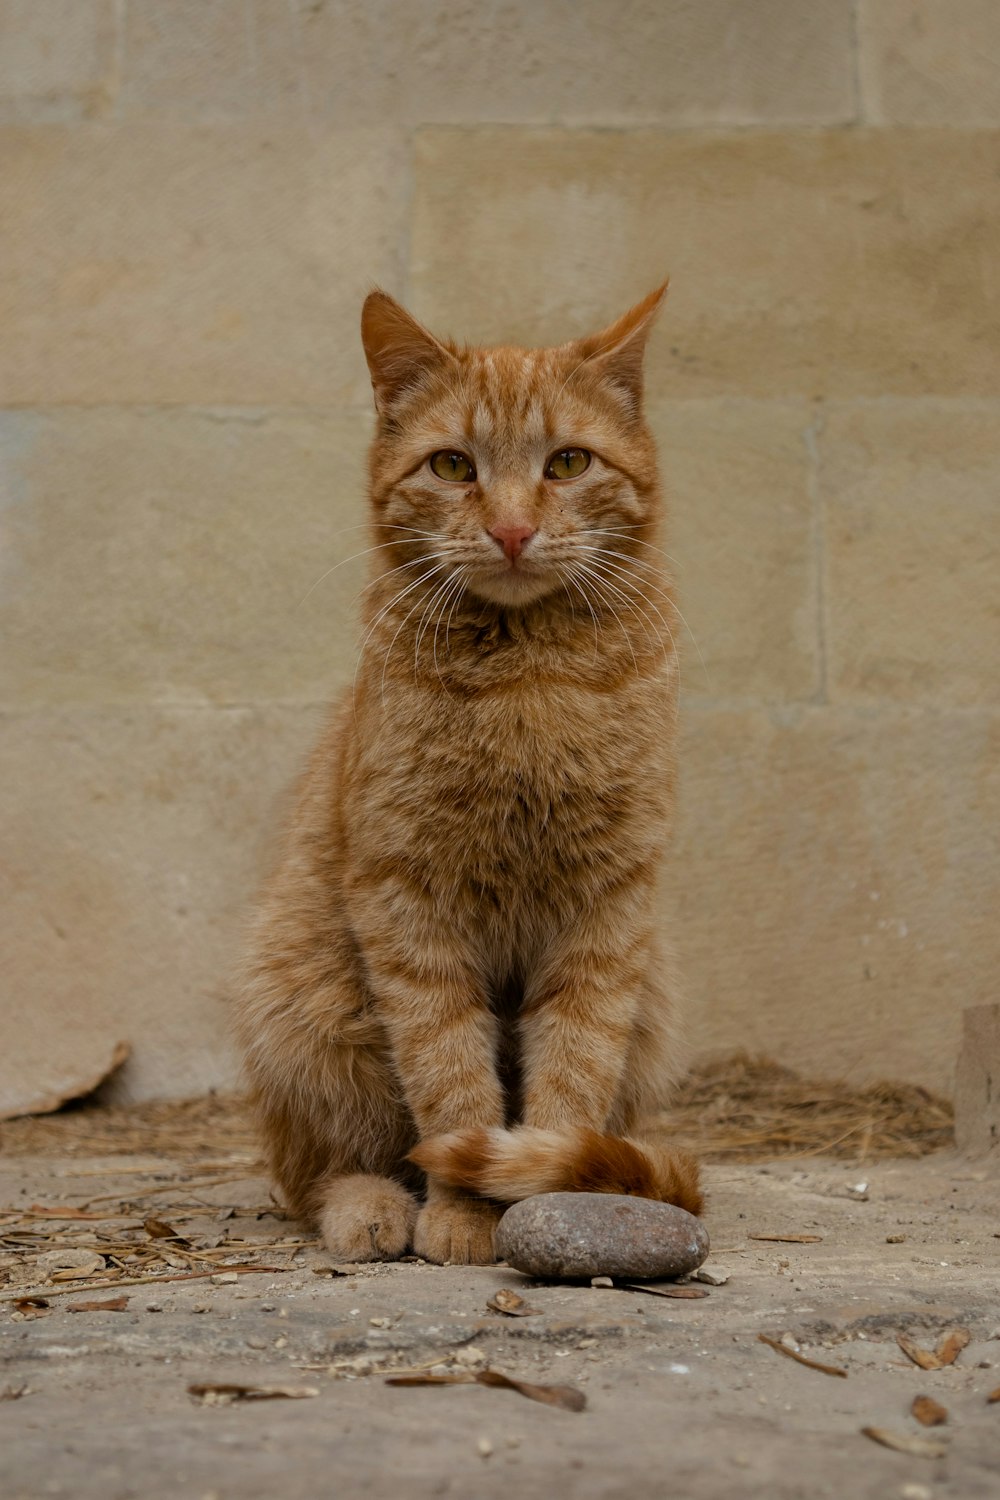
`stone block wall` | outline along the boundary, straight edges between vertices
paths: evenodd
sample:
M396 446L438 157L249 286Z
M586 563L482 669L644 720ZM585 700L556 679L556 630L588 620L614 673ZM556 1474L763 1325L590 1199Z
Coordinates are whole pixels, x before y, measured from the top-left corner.
M438 330L471 339L561 340L606 321L670 272L672 293L649 355L649 406L670 491L670 539L686 621L681 806L662 919L681 955L694 1053L745 1046L817 1072L951 1085L963 1006L992 1001L1000 951L998 830L1000 625L1000 6L981 0L0 0L0 998L8 1057L21 1072L125 1038L134 1048L117 1086L133 1096L181 1095L233 1080L224 1004L245 912L294 776L328 699L353 673L355 600L364 575L363 479L370 399L356 325L364 290L380 282Z

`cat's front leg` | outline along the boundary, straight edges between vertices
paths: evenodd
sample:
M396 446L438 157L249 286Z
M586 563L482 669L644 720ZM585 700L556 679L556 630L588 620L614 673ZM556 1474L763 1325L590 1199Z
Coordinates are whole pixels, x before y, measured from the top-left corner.
M582 1125L604 1131L620 1091L639 1010L649 959L649 934L637 933L623 911L618 922L610 912L599 921L589 919L560 936L527 989L521 1022L524 1078L523 1123L549 1130Z
M445 950L439 935L432 950L411 932L407 955L384 941L369 943L365 955L370 983L390 1041L394 1066L421 1139L453 1131L504 1125L504 1099L495 1064L496 1026L485 992L463 953ZM414 1228L413 1243L416 1253L434 1262L489 1264L494 1260L493 1232L503 1209L486 1200L432 1183Z

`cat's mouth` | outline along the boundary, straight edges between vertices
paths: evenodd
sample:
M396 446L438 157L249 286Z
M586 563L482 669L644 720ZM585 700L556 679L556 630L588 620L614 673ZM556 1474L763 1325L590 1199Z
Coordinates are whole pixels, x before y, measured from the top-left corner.
M552 569L538 559L522 554L515 558L499 558L489 566L478 568L469 581L469 588L481 597L506 606L528 605L559 586L559 580Z

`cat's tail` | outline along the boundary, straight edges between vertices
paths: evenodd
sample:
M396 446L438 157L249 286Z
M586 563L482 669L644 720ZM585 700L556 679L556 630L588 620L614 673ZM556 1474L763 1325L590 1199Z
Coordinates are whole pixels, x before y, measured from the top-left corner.
M704 1205L697 1162L686 1152L628 1138L613 1137L585 1127L550 1130L521 1126L509 1130L475 1128L425 1139L410 1154L410 1159L443 1184L505 1202L514 1202L540 1193L574 1191L601 1192L639 1196L676 1204L694 1214L701 1214Z

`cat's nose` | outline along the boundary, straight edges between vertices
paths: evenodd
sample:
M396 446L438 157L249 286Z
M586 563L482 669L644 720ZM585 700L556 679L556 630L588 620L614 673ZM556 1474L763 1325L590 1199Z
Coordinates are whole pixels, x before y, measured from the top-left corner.
M523 546L535 533L535 529L527 525L518 525L506 526L502 525L490 528L490 534L502 548L506 556L512 560L516 559L520 554Z

